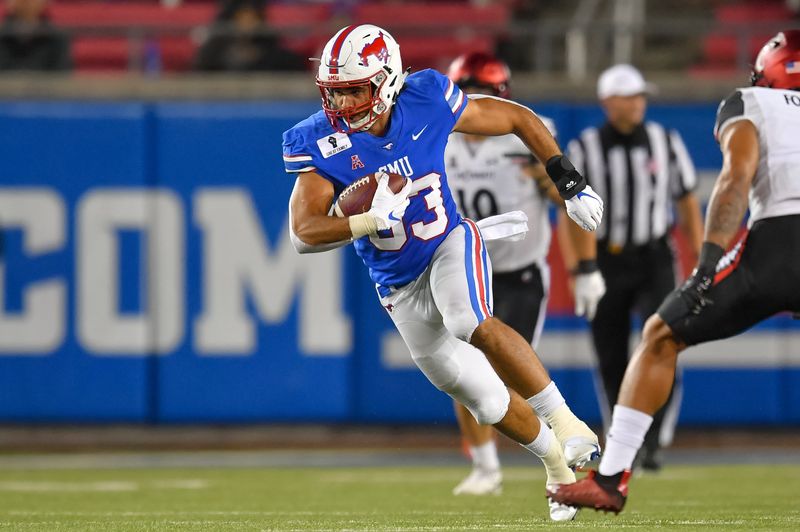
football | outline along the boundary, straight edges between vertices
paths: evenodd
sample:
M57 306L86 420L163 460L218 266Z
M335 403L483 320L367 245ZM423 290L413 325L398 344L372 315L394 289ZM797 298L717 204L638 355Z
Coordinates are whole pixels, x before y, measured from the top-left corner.
M334 204L333 211L336 216L343 217L360 214L366 212L370 209L374 195L377 189L378 183L378 177L384 172L375 172L367 175L355 181L341 192ZM389 187L392 192L397 193L402 189L406 182L406 178L401 175L387 172L389 179Z

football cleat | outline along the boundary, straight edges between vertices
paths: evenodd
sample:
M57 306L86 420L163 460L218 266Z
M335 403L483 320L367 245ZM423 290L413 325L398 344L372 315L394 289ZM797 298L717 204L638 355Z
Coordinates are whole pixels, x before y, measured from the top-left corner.
M612 476L604 476L592 470L587 477L574 483L557 486L556 490L551 490L548 486L547 495L548 499L561 504L578 507L584 507L613 512L617 514L624 508L628 491L628 482L631 475L630 471L626 470Z
M554 432L557 439L562 447L567 466L572 469L580 468L600 456L601 450L597 435L581 420L574 415L566 405L562 405L548 416L547 420Z
M499 470L491 471L475 468L466 478L453 489L453 495L500 495L502 492L502 474Z
M554 521L571 521L575 519L578 512L579 508L554 501L551 497L548 497L548 502L550 519ZM548 492L554 492L558 490L560 486L559 484L547 484L546 488Z
M564 454L567 465L573 470L582 468L589 462L600 457L601 451L597 437L589 430L590 436L574 436L566 439L563 443Z

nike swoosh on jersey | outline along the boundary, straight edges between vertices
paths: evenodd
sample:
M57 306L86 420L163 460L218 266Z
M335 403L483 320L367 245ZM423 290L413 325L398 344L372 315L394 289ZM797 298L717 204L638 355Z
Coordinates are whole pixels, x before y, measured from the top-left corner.
M415 141L420 137L427 128L428 126L428 124L426 124L418 133L414 134L412 134L412 140Z

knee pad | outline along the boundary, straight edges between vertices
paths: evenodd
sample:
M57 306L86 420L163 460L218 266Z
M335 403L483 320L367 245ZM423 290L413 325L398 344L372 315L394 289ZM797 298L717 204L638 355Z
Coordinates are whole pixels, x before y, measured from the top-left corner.
M460 368L459 377L452 385L442 390L467 408L480 425L492 425L500 421L506 415L510 401L510 395L505 385L493 369L481 351L464 342L458 342L455 355Z
M507 389L503 386L502 393L497 393L491 396L480 398L473 404L464 404L476 420L481 425L494 425L503 419L507 412L510 401L510 396Z

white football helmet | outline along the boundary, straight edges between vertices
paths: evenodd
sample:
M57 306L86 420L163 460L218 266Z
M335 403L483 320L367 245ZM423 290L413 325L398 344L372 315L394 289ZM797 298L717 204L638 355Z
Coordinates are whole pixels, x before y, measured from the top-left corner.
M383 29L369 24L347 26L335 34L328 42L323 50L316 82L321 92L323 110L334 129L344 133L366 130L382 115L391 109L403 85L407 73L403 72L399 46L393 37ZM369 99L363 103L343 108L338 108L333 97L333 89L363 86L369 87Z

